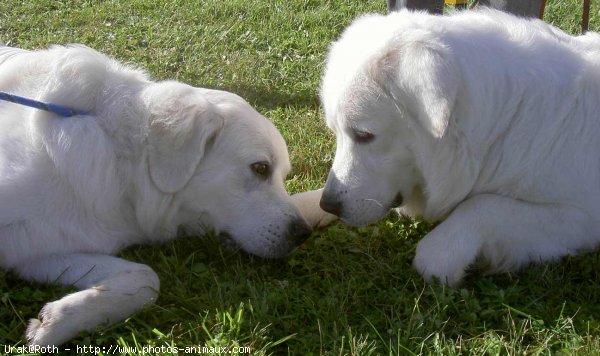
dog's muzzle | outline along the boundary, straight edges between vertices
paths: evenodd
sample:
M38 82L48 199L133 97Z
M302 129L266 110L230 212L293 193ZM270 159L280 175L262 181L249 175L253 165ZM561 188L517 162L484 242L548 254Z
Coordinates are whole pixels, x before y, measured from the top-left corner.
M340 216L342 211L342 202L336 199L330 195L323 194L323 196L322 196L319 204L322 210L337 216Z
M250 254L263 258L278 258L286 256L289 253L295 248L305 242L310 236L312 232L312 229L303 218L296 218L288 224L284 234L277 235L280 241L271 241L276 243L272 245L266 246L261 249L255 250L249 250L245 248L229 233L225 231L220 232L218 235L224 247L231 252L242 250Z
M338 188L340 184L333 170L332 169L329 173L326 184L321 197L319 205L324 211L340 217L342 213L343 209L343 204L340 198L340 194L334 193L340 190Z

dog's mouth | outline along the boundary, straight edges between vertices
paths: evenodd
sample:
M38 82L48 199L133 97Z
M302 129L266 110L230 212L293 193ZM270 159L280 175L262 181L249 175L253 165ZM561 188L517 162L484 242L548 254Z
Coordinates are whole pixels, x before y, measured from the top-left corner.
M404 201L403 196L401 193L397 193L391 203L391 208L397 208L401 206L402 205Z
M266 260L279 259L287 256L292 248L281 246L270 246L262 250L249 250L243 247L230 233L226 232L221 232L217 235L222 245L225 250L232 254L240 252L240 251L246 254Z
M237 242L231 235L230 233L226 232L220 232L218 235L219 238L223 247L228 251L232 253L234 253L240 250L244 250L242 248Z

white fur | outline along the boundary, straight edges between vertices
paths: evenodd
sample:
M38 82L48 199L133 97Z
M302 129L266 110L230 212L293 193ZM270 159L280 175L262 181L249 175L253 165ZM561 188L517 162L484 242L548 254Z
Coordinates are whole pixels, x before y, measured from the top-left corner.
M0 47L0 90L86 111L92 114L68 118L7 102L0 103L0 267L12 269L27 280L72 285L81 290L44 306L38 318L30 322L26 335L30 344L49 345L62 343L83 330L93 330L99 323L120 321L157 297L160 282L150 267L108 256L129 245L165 241L175 237L178 227L185 226L192 233L202 234L207 228L228 235L241 248L258 256L275 257L285 255L305 238L311 230L301 212L306 212L311 226L328 222L328 218L318 207L320 191L289 197L284 188L284 179L290 168L286 144L272 123L256 112L240 97L228 92L196 88L177 82L152 82L144 72L124 66L114 60L84 46L69 46L37 51ZM267 162L271 173L263 179L250 166L257 162Z
M403 11L386 16L370 15L357 19L331 47L321 90L327 123L337 136L336 156L321 202L323 207L340 206L339 215L345 222L356 225L369 224L383 217L392 207L394 197L400 192L405 200L399 212L442 222L421 241L417 248L414 265L426 279L435 277L451 285L461 280L467 267L480 255L488 260L493 271L512 271L532 261L552 260L597 246L600 237L600 36L594 33L573 37L539 20L523 19L493 10L461 12L445 17ZM358 143L353 136L353 130L373 133L375 138L370 143Z

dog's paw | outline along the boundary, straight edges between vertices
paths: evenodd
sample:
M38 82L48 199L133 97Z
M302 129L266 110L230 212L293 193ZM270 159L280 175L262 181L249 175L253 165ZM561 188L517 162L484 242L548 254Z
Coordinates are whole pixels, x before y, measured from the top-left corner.
M413 265L418 272L428 281L437 278L439 282L451 286L457 286L462 280L469 265L474 262L478 254L479 248L479 244L476 240L470 239L464 235L454 236L447 234L440 226L432 231L423 238L417 246L415 257L413 261Z
M46 324L42 320L41 319L30 319L27 327L25 337L26 335L27 344L31 346L50 347L58 346L65 341L60 341L60 339L57 339L53 333L52 327Z
M56 346L61 344L68 340L78 332L76 320L69 320L68 306L63 305L63 301L59 300L54 302L48 303L43 307L39 314L37 319L30 319L26 332L26 340L29 345L48 346Z
M34 319L30 319L26 330L26 334L25 334L28 345L41 345L48 346L48 344L43 342L45 330L42 326L42 322L38 319Z
M319 220L315 223L313 221L313 228L321 228L329 225L335 222L340 219L338 217L334 215L329 213L323 212Z
M319 189L295 194L291 196L292 199L309 225L313 228L317 228L324 227L338 220L338 217L332 214L326 212L320 208L319 204L322 194L323 189Z
M465 274L466 266L456 264L442 263L438 260L433 260L426 257L426 253L422 253L416 255L413 261L413 266L427 282L432 282L435 278L441 283L453 287L459 285Z
M54 303L47 303L40 312L37 319L30 319L26 332L26 337L28 345L47 346L53 346L61 343L61 338L56 335L55 325L57 317L60 319L56 314Z

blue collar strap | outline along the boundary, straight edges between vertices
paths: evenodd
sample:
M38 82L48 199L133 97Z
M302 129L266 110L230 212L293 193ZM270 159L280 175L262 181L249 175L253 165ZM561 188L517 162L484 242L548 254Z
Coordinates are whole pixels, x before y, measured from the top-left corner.
M8 101L13 103L22 105L46 111L54 113L64 117L68 117L80 115L89 115L89 112L81 111L77 110L63 106L49 103L46 103L23 97L15 95L0 91L0 100Z

